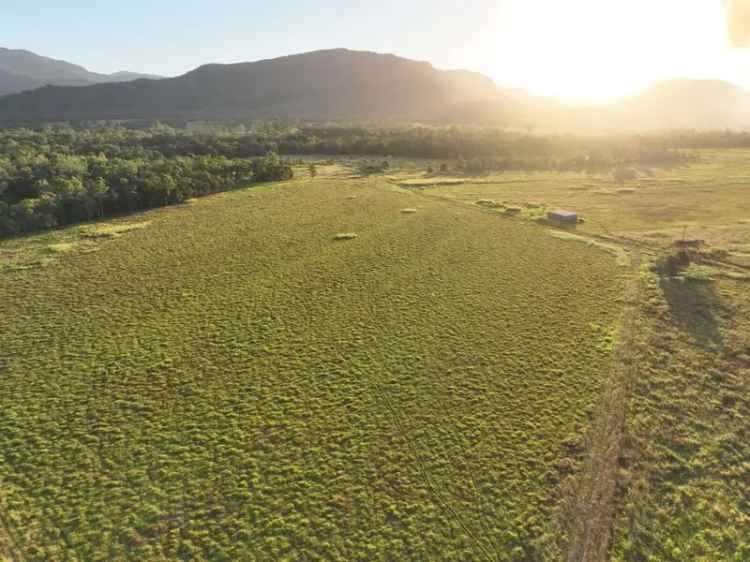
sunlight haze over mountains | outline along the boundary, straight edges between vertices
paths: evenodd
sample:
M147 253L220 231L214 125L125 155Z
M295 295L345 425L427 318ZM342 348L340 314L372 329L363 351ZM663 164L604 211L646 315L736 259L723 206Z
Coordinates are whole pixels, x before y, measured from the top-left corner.
M135 0L123 6L80 0L63 3L47 0L33 4L14 0L4 3L0 32L4 48L22 48L80 64L95 72L110 73L125 69L173 77L210 62L228 63L251 61L316 50L340 47L396 54L411 59L431 61L438 69L460 68L485 73L503 87L524 88L535 94L585 101L601 101L636 93L655 81L673 78L720 79L750 88L750 54L739 47L748 46L748 0L626 0L472 0L459 4L444 0L386 1L374 4L336 0L267 3L235 0L187 3L170 0L157 3ZM147 26L142 20L142 13L149 13Z

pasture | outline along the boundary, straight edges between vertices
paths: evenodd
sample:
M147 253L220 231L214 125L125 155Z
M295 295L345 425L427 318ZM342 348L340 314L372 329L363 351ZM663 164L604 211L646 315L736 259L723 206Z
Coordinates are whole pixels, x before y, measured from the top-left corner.
M640 327L632 342L634 361L638 366L628 406L628 436L623 449L619 479L622 493L620 513L615 522L613 561L646 560L717 560L737 561L750 559L750 305L750 282L719 274L713 278L682 276L668 279L645 271L642 277Z
M390 170L363 178L356 159L318 167L319 176L194 199L182 205L0 242L3 351L0 362L0 551L29 559L394 560L559 560L575 548L593 548L570 519L575 510L601 509L611 537L606 557L616 560L745 560L749 554L748 432L750 368L750 198L750 152L700 150L690 167L655 169L621 185L606 174L510 173L480 177L426 174L427 161L392 160ZM654 261L682 237L702 239L710 259L671 276L653 270ZM572 209L585 220L572 229L558 229L540 220L553 208ZM601 505L587 503L608 485L614 495ZM607 424L624 428L614 441ZM630 310L627 331L621 332L624 310Z
M347 178L338 167L334 174L230 192L117 220L0 242L1 354L0 365L0 548L30 560L70 559L353 560L506 560L557 559L565 530L560 515L566 481L580 471L584 437L609 372L627 270L604 249L555 238L534 223L504 219L475 207L402 189L381 178Z
M633 372L626 384L628 405L615 479L618 495L613 544L607 560L750 560L750 451L747 446L750 425L750 155L747 150L695 151L696 160L686 167L653 170L621 185L606 174L551 173L505 174L480 178L402 178L397 181L429 197L481 207L487 213L503 214L508 205L524 209L517 222L542 218L544 209L562 208L575 210L586 220L572 231L552 230L555 237L594 244L639 246L644 260L633 323L639 327L627 338L627 360ZM672 277L651 270L655 261L682 238L702 240L705 259Z
M747 242L750 238L750 150L693 151L696 161L687 166L668 169L653 168L641 170L638 178L619 183L608 173L587 174L580 172L509 172L477 178L427 178L414 175L397 181L406 186L420 186L427 194L473 203L482 200L493 200L505 205L525 207L529 205L550 210L559 208L576 211L586 221L577 228L580 233L639 239L650 244L664 247L683 237L703 239L739 253L750 253Z

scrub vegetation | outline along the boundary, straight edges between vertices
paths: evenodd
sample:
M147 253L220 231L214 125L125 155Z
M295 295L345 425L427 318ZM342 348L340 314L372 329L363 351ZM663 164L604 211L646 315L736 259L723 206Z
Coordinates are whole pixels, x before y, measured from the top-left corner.
M582 439L611 364L611 335L616 327L623 275L610 253L552 238L536 225L506 220L392 187L382 178L338 179L339 168L319 165L318 177L223 193L190 204L129 216L129 222L98 223L0 243L1 249L69 244L44 267L8 268L2 272L0 331L4 334L0 382L0 509L9 547L26 559L425 560L529 560L558 553L555 518L562 482L576 471L583 456ZM345 243L333 239L344 232L358 237ZM115 233L113 237L83 236L85 232ZM97 244L96 251L79 251L83 244Z
M623 491L622 509L616 524L614 561L647 560L717 560L738 561L750 559L750 334L750 286L748 280L696 278L689 275L666 276L647 270L643 274L644 293L639 334L634 340L640 375L634 380L628 414L629 434L619 478Z

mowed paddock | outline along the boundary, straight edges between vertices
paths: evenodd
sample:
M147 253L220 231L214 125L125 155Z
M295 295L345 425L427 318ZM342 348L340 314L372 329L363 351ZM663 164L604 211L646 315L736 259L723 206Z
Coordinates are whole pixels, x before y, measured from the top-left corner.
M321 178L239 190L121 220L139 224L77 252L77 229L0 244L73 244L38 266L0 270L2 354L0 358L0 507L5 549L28 559L397 560L527 560L556 555L562 482L580 467L583 438L612 364L611 349L627 272L607 251L554 238L538 225L503 218L471 207L400 190L379 179L339 180Z

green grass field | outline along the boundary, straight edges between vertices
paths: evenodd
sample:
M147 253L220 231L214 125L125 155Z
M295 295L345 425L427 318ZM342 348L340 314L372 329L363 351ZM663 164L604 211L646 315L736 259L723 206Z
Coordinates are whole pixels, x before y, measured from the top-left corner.
M701 279L666 279L644 272L642 309L639 324L642 328L633 343L639 375L633 386L628 415L629 434L619 477L624 491L616 524L613 559L619 561L661 560L679 562L688 560L735 561L750 560L750 370L750 282L718 277L711 282Z
M557 556L561 480L575 473L582 457L582 438L611 365L611 351L626 271L609 251L552 237L540 227L398 189L382 179L346 179L336 176L240 190L124 219L0 243L3 353L0 364L0 503L6 550L27 559L397 560L529 560Z
M652 176L618 185L610 176L547 172L468 178L402 178L397 181L429 198L459 202L466 206L480 206L490 213L502 213L506 205L524 208L517 222L538 217L546 209L561 208L575 210L586 220L573 231L551 231L566 240L608 245L626 240L641 245L644 259L634 331L626 355L633 364L624 423L624 434L615 475L617 488L613 541L607 559L622 561L750 561L750 329L750 150L696 151L697 161L684 168L653 170ZM692 267L677 277L660 276L649 269L655 260L681 238L705 240L705 251L722 251L720 262ZM493 200L500 208L491 209Z
M425 162L396 161L387 175L358 178L351 162L319 167L320 178L248 188L142 214L0 242L0 336L0 558L38 560L558 560L598 548L585 527L612 530L606 558L621 561L747 560L750 555L750 282L750 151L713 151L686 168L659 171L623 186L604 175L537 173L481 177L424 177ZM654 260L681 237L705 239L708 250L724 250L720 261L693 266L673 278L651 270ZM574 231L560 230L534 220L557 206L577 211L586 219Z

